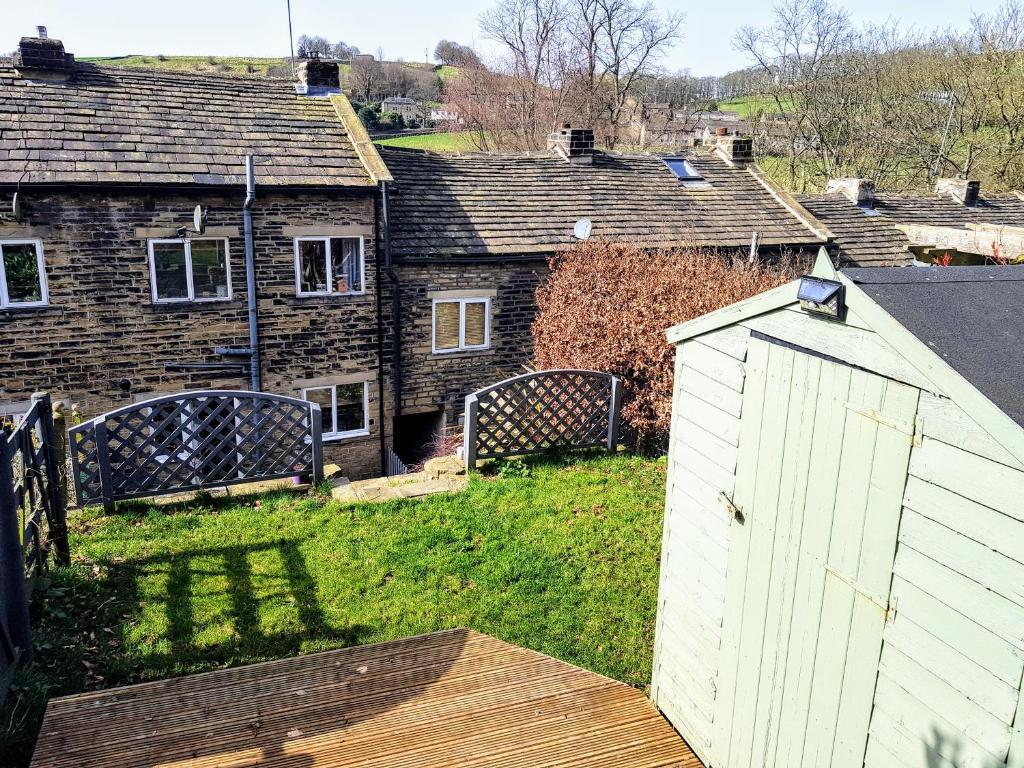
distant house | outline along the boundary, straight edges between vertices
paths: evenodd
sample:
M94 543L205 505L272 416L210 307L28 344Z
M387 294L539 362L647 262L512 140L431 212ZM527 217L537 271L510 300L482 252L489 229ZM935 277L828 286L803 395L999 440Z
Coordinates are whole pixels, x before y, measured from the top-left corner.
M430 120L439 123L457 123L461 124L463 122L458 111L452 106L443 105L431 108L430 113Z
M381 113L396 113L402 116L404 120L418 120L422 118L422 110L416 101L407 97L390 97L383 100L381 104Z
M1002 194L982 195L979 182L959 179L938 179L933 193L876 193L872 182L865 179L845 178L830 181L825 194L797 195L796 199L834 233L836 244L856 262L867 266L890 263L891 258L909 254L929 263L933 258L945 258L953 264L979 264L989 261L1015 261L1024 255L1024 194L1019 191Z

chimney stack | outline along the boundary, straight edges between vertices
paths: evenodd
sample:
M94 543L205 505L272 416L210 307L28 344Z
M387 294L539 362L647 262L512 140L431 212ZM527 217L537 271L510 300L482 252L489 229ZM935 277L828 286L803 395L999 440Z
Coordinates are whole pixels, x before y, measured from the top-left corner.
M875 191L875 185L873 181L868 179L845 177L843 178L829 179L826 188L826 193L839 193L860 207L873 208Z
M977 205L980 192L980 181L949 178L941 178L936 181L935 190L936 194L949 196L966 207L973 207Z
M52 80L66 80L73 70L75 61L73 54L66 53L61 40L48 38L46 27L40 25L37 29L37 37L24 37L20 39L18 50L15 52L13 62L20 75L26 78Z
M729 164L738 168L743 168L754 162L753 143L752 136L723 135L716 130L715 134L705 131L704 145L713 147L716 154Z
M308 95L323 95L329 93L336 93L340 91L340 80L339 67L336 62L329 62L315 58L300 61L296 69L298 81L296 88L299 92Z
M553 151L571 164L578 165L593 164L594 136L591 129L573 129L570 124L566 123L558 130L550 134L548 138L548 150Z

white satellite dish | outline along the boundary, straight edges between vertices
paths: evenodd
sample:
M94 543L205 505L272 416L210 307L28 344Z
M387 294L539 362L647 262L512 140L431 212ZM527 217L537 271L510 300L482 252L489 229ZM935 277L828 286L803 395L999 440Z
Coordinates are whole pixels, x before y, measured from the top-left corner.
M13 196L12 204L11 208L13 217L16 221L20 221L21 217L21 207L19 197L19 193L15 192Z
M207 220L207 211L200 205L195 206L193 218L193 228L196 233L201 234L205 232Z
M590 237L592 230L592 224L591 220L585 218L577 221L574 226L574 235L579 240L586 240Z

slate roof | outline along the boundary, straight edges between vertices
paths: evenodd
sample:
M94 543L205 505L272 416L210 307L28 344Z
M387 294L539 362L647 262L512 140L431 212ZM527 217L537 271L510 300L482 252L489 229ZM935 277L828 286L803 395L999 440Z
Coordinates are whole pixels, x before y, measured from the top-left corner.
M244 156L250 152L256 156L258 185L369 186L373 184L330 100L298 96L291 82L125 68L111 68L79 63L66 83L22 79L9 64L0 63L0 183L61 183L244 184Z
M893 270L849 268L842 271L893 317L934 351L1019 424L1024 427L1024 357L1019 348L1024 333L1024 267L989 266L937 267L928 266Z
M910 266L915 256L908 250L910 242L906 235L895 227L893 220L885 216L868 215L854 203L839 193L795 196L797 200L833 233L841 262L863 266Z
M656 156L595 153L593 165L571 165L553 154L489 154L443 155L426 151L379 147L381 155L395 178L391 200L391 245L396 258L517 254L548 254L575 241L572 228L579 219L589 218L593 223L592 237L664 246L692 244L747 248L756 229L761 245L805 247L821 244L825 239L800 220L748 171L730 167L718 158L696 153L687 156L709 184L704 189L683 185Z
M921 195L876 193L874 208L882 214L899 223L962 227L971 223L986 223L1000 225L1024 226L1024 198L1016 194L996 195L987 195L980 198L976 206L968 207L947 195L929 194Z

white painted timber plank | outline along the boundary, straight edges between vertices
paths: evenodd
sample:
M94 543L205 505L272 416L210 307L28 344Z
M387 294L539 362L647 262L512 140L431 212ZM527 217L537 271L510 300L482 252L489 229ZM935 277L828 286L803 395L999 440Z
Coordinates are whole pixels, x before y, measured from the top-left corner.
M794 372L791 386L783 465L780 478L776 539L768 601L769 609L765 629L765 647L758 685L758 701L752 752L756 765L773 765L777 747L784 681L790 660L795 585L801 549L807 485L822 362L819 358L797 353L794 358Z
M898 576L922 590L934 595L941 596L940 600L955 610L1019 649L1024 649L1024 608L983 586L976 581L909 547L902 544L898 547L894 571Z
M919 390L891 381L886 383L884 396L880 412L883 419L875 433L874 457L864 518L856 577L857 585L883 605L887 605L891 585L892 571L912 443L912 437L887 425L904 421L913 423L918 404Z
M869 371L930 391L935 389L934 385L875 333L847 325L813 317L807 314L781 310L742 321L744 327L817 352Z
M1024 690L1023 688L1018 699L1018 704L1016 716L1013 727L1011 730L1011 742L1007 759L1007 764L1008 768L1024 768Z
M684 395L676 397L680 402L676 419L672 424L677 424L683 419L697 425L732 445L738 445L740 426L739 418L707 402L696 397L692 397Z
M736 417L740 417L742 404L742 394L734 390L696 370L683 364L681 380L681 390L684 395L696 397Z
M722 640L715 711L709 758L716 766L730 767L730 747L733 729L733 707L735 702L740 638L742 633L743 607L745 596L747 562L750 552L750 526L735 522L730 526L729 563L727 572L726 613L722 631ZM747 375L743 397L738 465L741 475L737 479L734 503L742 509L750 509L752 502L754 489L754 469L758 463L762 422L766 414L765 399L770 396L767 386L767 370L770 345L764 342L751 340L747 358Z
M925 436L921 445L912 452L910 472L916 477L954 492L1024 522L1024 473L1006 466Z
M677 354L681 354L684 366L697 370L724 385L738 392L742 392L745 374L745 368L742 361L702 343L698 340L693 340L685 343L677 349Z
M926 517L1018 562L1024 561L1024 523L1014 518L991 509L941 487L912 476L908 480L904 502L905 506Z
M831 768L860 768L863 764L877 676L885 613L880 607L864 595L855 594L838 717L831 764Z
M912 657L903 653L890 644L884 644L880 667L884 676L898 685L955 727L945 733L946 737L972 741L1001 761L1005 761L1010 741L1010 729L1008 725L966 697Z
M749 330L735 324L694 338L700 342L742 361L746 361L749 339Z
M924 435L964 450L1020 470L1024 472L1024 463L1015 458L950 399L923 392L920 403L919 414Z
M1000 594L1020 606L1024 606L1024 565L986 547L909 509L905 509L900 532L900 542L940 562Z
M828 551L832 528L832 516L847 413L845 406L849 393L852 369L832 363L822 363L811 456L811 466L806 493L806 509L815 511L805 517L794 599L801 610L794 613L793 646L789 652L795 662L787 665L775 763L778 767L799 766L802 761L804 737L810 710L811 685L815 663L824 587L825 574L823 553Z
M893 577L893 602L896 607L895 625L907 619L962 653L1011 687L1019 684L1024 673L1024 652L1007 640L951 607L947 603L916 586L899 575ZM940 584L939 594L948 599L950 590L943 591Z
M777 530L785 526L779 525L778 514L779 491L787 440L786 428L789 416L790 397L796 352L773 344L769 353L764 421L760 436L759 460L755 468L755 486L753 503L745 517L745 525L750 528L750 554L747 566L738 669L736 681L736 697L732 718L743 727L733 729L729 765L744 766L754 763L754 728L750 727L756 720L761 663L763 657L774 653L773 640L766 631L769 625L769 596Z
M733 445L693 423L683 418L678 420L673 438L698 451L719 466L731 474L735 473L737 457L737 447Z
M969 700L975 703L1008 725L1012 724L1019 693L1019 677L1013 686L1000 679L956 649L930 633L909 619L905 613L897 610L895 620L886 626L885 642L917 661Z
M731 497L735 487L735 477L732 472L719 466L705 455L682 442L677 440L675 448L679 463L689 471L704 479L717 490Z
M998 768L1002 763L995 755L962 733L960 727L932 709L919 698L893 680L883 671L879 678L876 693L874 722L880 716L885 716L907 733L910 739L916 738L921 745L922 752L926 748L933 751L960 768ZM887 653L883 648L883 660Z
M866 768L886 768L890 765L906 766L906 768L957 768L954 764L938 753L921 737L908 731L880 708L876 708L873 714L865 763ZM883 755L889 755L892 762L882 762ZM880 747L886 751L884 753L876 751Z

